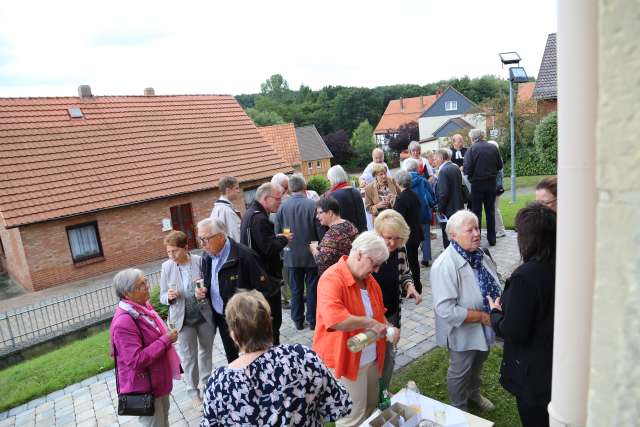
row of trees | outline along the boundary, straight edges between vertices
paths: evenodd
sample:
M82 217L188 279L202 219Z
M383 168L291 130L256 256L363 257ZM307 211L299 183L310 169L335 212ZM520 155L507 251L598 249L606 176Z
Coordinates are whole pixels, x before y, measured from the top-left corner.
M487 76L471 79L467 77L445 80L425 85L398 85L369 88L334 86L328 86L316 91L302 84L298 90L292 90L283 76L279 74L274 74L262 84L260 93L239 95L235 97L257 126L264 126L292 122L297 126L315 124L334 156L334 162L352 167L363 166L370 160L370 151L374 147L373 136L373 128L378 122L390 100L435 94L439 90L443 90L451 85L478 104L488 103L496 99L505 99L508 93L508 82L495 76ZM391 143L392 150L398 152L405 148L411 140L417 139L417 124L413 123L404 127L398 136Z

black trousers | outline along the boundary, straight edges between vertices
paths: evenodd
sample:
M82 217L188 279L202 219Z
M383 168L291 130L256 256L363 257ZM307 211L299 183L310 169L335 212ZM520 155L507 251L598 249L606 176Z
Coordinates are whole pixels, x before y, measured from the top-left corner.
M219 314L214 310L213 313L214 321L220 334L228 363L230 363L234 360L238 358L238 349L235 343L230 336L228 326L226 320L223 315Z
M413 282L416 289L419 293L422 293L422 286L420 276L420 266L419 259L418 255L420 242L407 242L406 246L407 254L407 259L412 275Z
M487 222L487 239L490 245L494 246L496 242L495 219L495 209L496 187L495 180L486 180L488 181L472 182L472 189L471 197L472 201L472 210L478 218L479 227L481 228L482 224L482 208L484 204L485 217Z
M282 295L280 289L273 295L266 299L270 306L272 318L273 338L273 345L280 345L279 337L280 335L279 330L281 326L282 322Z
M547 405L531 405L521 400L520 398L516 397L518 411L521 421L523 427L549 427L549 415L547 409Z
M446 249L449 245L450 242L449 241L446 231L446 224L448 223L444 222L446 223L440 223L441 228L442 232L443 249Z

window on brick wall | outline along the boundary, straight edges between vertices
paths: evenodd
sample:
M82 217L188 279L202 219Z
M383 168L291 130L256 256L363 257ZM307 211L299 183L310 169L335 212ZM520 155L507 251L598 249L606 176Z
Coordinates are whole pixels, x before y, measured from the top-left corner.
M87 223L79 224L67 227L66 230L73 261L78 262L89 259L103 256L102 248L98 228L97 221Z
M321 167L321 161L318 160L316 163L317 164L317 168L320 169Z
M308 162L308 169L311 170L313 169L313 164L312 162Z

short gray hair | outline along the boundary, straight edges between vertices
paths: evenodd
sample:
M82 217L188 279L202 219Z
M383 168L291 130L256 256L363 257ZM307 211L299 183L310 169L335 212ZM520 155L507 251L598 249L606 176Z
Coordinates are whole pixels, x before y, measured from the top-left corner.
M444 161L450 160L452 155L451 150L447 148L440 148L435 152L435 156L438 157Z
M204 229L206 228L211 230L211 233L216 234L221 233L227 234L227 227L225 223L221 220L217 218L206 218L200 221L199 221L197 225L197 229Z
M303 176L299 174L293 174L289 179L289 190L293 193L299 192L305 190L306 186L306 182Z
M358 236L352 243L351 247L350 256L355 255L358 250L365 255L369 256L375 263L383 263L389 258L389 252L383 239L374 231L365 231Z
M408 151L410 152L416 149L421 149L420 143L416 141L412 141L408 146Z
M412 158L408 158L404 160L404 169L409 172L418 170L419 164L417 160Z
M256 191L255 200L259 201L264 199L264 198L272 195L274 190L281 191L279 192L284 192L284 188L278 184L268 183L264 183L260 185Z
M483 139L485 135L484 133L485 132L480 129L471 129L469 132L469 137L472 142L478 141Z
M412 178L408 171L401 170L396 173L395 178L396 183L399 185L403 188L408 188L410 187L412 182Z
M349 178L347 174L344 170L342 166L336 165L330 168L327 173L327 177L329 180L332 186L345 182L349 182Z
M289 184L289 180L290 178L285 174L281 172L279 172L274 175L271 180L271 183L274 184L282 186L283 182L287 182L287 187Z
M459 210L450 217L448 219L445 231L446 231L448 237L451 239L455 233L459 231L463 225L465 223L469 220L473 220L478 225L478 218L472 211L468 210Z
M121 299L125 299L125 294L133 292L133 288L135 284L141 277L144 278L144 274L142 270L135 268L128 268L121 271L116 274L113 279L113 288L117 298Z

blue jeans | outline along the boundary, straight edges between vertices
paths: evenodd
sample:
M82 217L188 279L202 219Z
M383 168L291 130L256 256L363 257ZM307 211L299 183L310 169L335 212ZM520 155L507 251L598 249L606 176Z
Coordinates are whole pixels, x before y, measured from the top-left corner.
M431 253L431 244L430 227L430 223L423 224L424 232L424 239L422 243L422 247L423 261L431 261L432 258Z
M303 322L305 317L304 300L305 281L307 287L306 306L307 304L306 317L307 321L310 325L315 326L316 320L316 303L317 297L316 292L318 280L318 269L315 267L289 267L289 283L291 290L290 307L291 305L291 317L294 322Z

